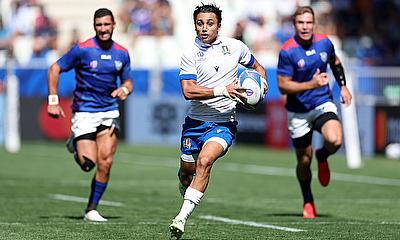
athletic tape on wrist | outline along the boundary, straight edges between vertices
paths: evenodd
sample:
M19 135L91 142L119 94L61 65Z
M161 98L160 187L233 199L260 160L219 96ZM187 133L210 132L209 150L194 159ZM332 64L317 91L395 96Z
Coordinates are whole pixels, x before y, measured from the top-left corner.
M54 94L50 94L52 95L48 95L48 105L55 105L59 104L59 100L58 95Z
M215 97L222 96L224 96L230 98L230 96L226 88L227 87L215 87L214 89L213 87L213 92Z
M130 93L129 89L127 87L123 86L121 88L126 95L129 95Z

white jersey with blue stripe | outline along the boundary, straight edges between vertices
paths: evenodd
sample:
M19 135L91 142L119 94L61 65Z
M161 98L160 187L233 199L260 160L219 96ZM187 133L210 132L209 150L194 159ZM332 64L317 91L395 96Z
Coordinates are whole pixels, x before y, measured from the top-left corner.
M197 80L197 85L212 88L226 86L233 82L237 77L239 63L246 67L251 67L254 62L254 58L249 49L243 42L232 38L224 37L218 37L214 43L210 44L204 44L197 36L194 43L189 49L185 51L181 59L180 70L180 80ZM236 101L225 97L217 97L205 100L191 100L191 104L188 115L191 118L203 121L218 122L226 122L235 120L235 115Z

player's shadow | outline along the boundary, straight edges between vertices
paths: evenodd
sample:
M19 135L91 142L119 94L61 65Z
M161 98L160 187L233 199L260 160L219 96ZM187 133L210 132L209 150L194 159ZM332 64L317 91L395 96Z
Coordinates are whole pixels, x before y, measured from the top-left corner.
M265 216L276 217L302 217L304 216L300 213L268 213L264 215L267 215ZM328 218L333 217L329 214L322 214L318 213L317 216L317 218L321 217Z
M61 219L59 218L74 220L83 220L83 216L82 215L76 216L71 216L66 215L62 216L41 216L38 218L45 219ZM107 219L120 219L123 217L119 216L103 216Z

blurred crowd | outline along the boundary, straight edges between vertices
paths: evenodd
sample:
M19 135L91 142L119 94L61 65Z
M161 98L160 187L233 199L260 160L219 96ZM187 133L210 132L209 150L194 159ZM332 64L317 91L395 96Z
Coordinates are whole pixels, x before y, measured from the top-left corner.
M397 29L400 23L400 16L398 13L400 9L400 1L392 0L372 0L368 1L362 0L356 0L348 1L336 0L332 2L335 17L335 21L338 30L337 35L342 39L344 51L351 57L357 58L361 60L363 65L400 65L400 31Z
M123 0L121 10L118 15L124 27L124 31L132 36L134 41L138 37L143 35L148 36L154 36L158 37L163 36L169 36L174 34L174 23L175 25L172 9L170 4L168 0Z
M44 5L42 5L35 0L9 0L7 5L3 4L8 1L2 1L0 23L0 48L3 56L18 56L20 53L24 55L21 60L29 63L44 60L55 55L54 52L57 48L57 22L48 16ZM25 57L27 50L30 54Z
M400 17L397 13L400 9L400 1L394 0L372 0L368 1L360 0L307 0L315 10L317 23L317 32L327 34L340 41L341 50L349 57L358 59L359 63L363 65L400 65L400 32L396 29L400 22ZM48 63L54 61L66 48L59 47L59 32L57 20L50 17L46 11L46 5L42 5L40 0L2 0L0 6L0 66L8 56L14 56L22 63L26 64L42 62ZM274 19L259 12L246 12L229 24L234 24L230 36L241 40L247 44L264 65L271 65L275 63L280 47L285 41L293 35L293 28L291 15L296 6L304 2L297 0L279 0L280 4L275 3L277 13ZM157 38L167 36L176 37L176 26L179 15L174 10L172 4L180 4L175 0L121 0L119 10L115 13L119 26L123 28L122 32L127 35L132 42L132 46L142 36L151 36ZM79 29L72 29L70 35L71 41L67 46L68 48L79 40ZM267 1L255 1L254 4L267 4Z

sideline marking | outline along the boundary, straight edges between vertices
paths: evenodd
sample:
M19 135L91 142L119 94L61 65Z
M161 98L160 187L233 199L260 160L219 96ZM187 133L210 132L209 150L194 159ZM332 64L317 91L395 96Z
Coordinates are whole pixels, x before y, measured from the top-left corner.
M227 171L248 173L255 174L267 175L276 176L284 176L295 177L295 168L272 167L268 166L256 165L233 163L225 163L221 162L218 167L220 170ZM130 154L126 153L117 153L120 159L116 160L119 162L149 166L168 167L172 167L177 168L179 164L179 157L175 158L151 155ZM390 186L400 186L400 180L398 179L387 178L377 177L358 175L347 174L341 173L331 172L331 180L355 183ZM140 161L140 159L135 159L135 161L131 161L133 155L146 161ZM317 171L313 171L313 178L317 179Z
M251 221L247 221L237 220L221 217L209 215L204 215L206 216L200 216L201 220L202 219L217 221L228 223L235 225L243 225L255 227L266 228L270 228L270 229L286 231L291 232L302 232L307 230L285 227L272 225L269 224L259 223Z
M80 202L87 203L88 200L89 199L80 197L67 195L59 194L49 194L49 197L56 200L66 201L75 202ZM119 202L109 201L100 200L99 206L100 205L118 207L123 207L124 205L124 204Z

